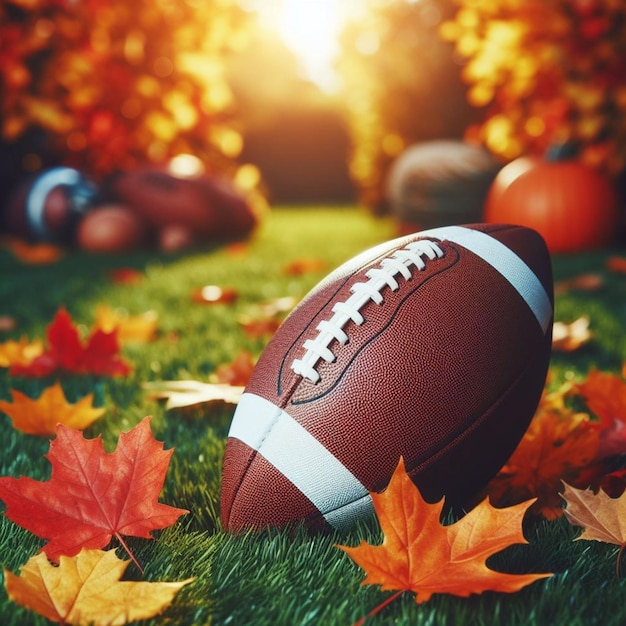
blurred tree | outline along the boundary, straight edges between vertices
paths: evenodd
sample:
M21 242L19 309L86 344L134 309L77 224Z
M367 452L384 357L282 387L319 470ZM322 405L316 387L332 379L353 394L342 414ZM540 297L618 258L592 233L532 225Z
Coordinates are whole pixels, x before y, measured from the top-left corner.
M347 164L350 142L346 121L341 108L335 98L321 91L318 86L305 77L295 55L273 31L262 28L254 31L246 48L231 56L227 64L226 75L238 106L238 119L244 142L241 158L256 165L260 171L270 200L277 203L350 202L354 200L354 187L349 177Z
M523 154L543 153L553 144L571 143L580 146L579 159L612 175L624 170L626 163L626 2L622 0L455 0L459 7L454 19L443 24L441 31L444 38L455 43L458 54L467 61L462 76L469 85L469 99L474 106L488 107L486 121L470 130L470 134L484 142L491 151L510 159Z
M3 158L18 162L23 171L35 171L52 160L77 167L97 178L116 170L126 170L143 161L159 162L181 153L193 153L210 167L222 169L233 165L242 148L242 138L236 123L236 109L232 91L224 75L224 59L246 45L252 17L240 9L235 0L194 1L154 0L4 0L0 6L0 130Z
M466 101L465 88L460 78L453 47L439 36L439 25L454 14L450 0L369 0L363 16L347 25L342 41L342 56L339 62L339 69L345 84L344 100L348 115L353 146L350 162L350 172L360 191L361 200L369 207L382 211L384 207L384 185L390 163L409 145L426 140L446 138L461 138L469 122L478 119L478 114Z

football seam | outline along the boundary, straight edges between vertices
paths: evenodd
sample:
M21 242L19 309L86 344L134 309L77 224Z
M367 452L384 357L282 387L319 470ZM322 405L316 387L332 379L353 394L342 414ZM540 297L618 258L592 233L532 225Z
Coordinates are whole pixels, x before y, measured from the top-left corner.
M528 370L533 364L529 363L512 381L507 387L505 392L499 395L497 399L488 406L486 410L482 412L480 418L472 422L471 426L458 432L441 447L437 451L430 454L427 459L409 468L405 468L407 473L415 485L415 479L414 474L430 469L441 457L449 453L449 451L461 443L476 430L481 427L490 416L514 389L520 379L526 374ZM371 498L370 493L381 493L387 488L387 484L378 489L373 489L368 495L345 504L340 507L324 512L318 511L306 517L306 521L316 522L321 520L330 525L326 520L326 515L329 515L348 507L352 507L355 503L367 498ZM440 500L447 496L444 494L438 499ZM511 456L508 454L507 459ZM528 426L527 424L524 433Z

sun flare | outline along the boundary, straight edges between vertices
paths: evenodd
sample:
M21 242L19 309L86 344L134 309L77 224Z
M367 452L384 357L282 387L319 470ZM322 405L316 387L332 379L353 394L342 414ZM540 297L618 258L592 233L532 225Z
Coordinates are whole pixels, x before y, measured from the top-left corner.
M353 14L358 6L358 2L354 0L249 0L246 4L254 7L265 25L277 31L279 35L301 62L303 69L310 79L323 89L330 91L336 89L338 79L333 69L333 64L339 52L339 38L344 24L349 15Z

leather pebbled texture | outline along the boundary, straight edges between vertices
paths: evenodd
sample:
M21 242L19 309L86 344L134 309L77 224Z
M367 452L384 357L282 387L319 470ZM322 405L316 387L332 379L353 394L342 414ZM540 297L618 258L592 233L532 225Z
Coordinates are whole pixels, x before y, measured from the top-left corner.
M427 261L424 271L412 270L412 280L397 276L399 289L382 288L383 303L368 302L360 311L366 321L359 326L350 321L343 327L350 340L345 346L334 340L329 346L337 359L331 363L320 360L316 367L322 379L315 384L291 371L292 360L302 357L304 341L315 337L318 322L331 317L334 303L347 300L353 283L366 281L365 272L394 250L419 237L419 233L366 252L336 270L308 294L281 326L262 354L246 389L285 409L352 472L370 492L384 489L401 455L413 480L431 502L445 495L451 503L463 503L490 479L508 459L527 427L543 390L551 349L551 332L544 334L525 301L495 269L475 254L452 242L440 242L444 257ZM320 513L257 453L237 440L229 440L225 456L222 493L222 518L227 529L281 525L304 520L311 526L324 525ZM505 243L534 271L552 300L551 261L540 237L533 231L516 226L472 225Z

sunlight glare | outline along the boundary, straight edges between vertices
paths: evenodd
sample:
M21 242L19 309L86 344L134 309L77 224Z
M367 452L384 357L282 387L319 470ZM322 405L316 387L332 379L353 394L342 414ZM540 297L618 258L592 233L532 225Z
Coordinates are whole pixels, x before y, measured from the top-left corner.
M295 54L302 64L304 71L313 82L326 91L335 91L338 87L338 78L333 68L333 64L339 52L339 38L346 19L357 11L359 4L358 0L255 0L242 0L247 7L253 7L259 14L262 23L270 28L276 30L285 43Z

